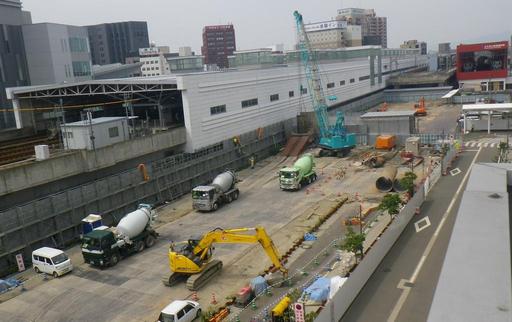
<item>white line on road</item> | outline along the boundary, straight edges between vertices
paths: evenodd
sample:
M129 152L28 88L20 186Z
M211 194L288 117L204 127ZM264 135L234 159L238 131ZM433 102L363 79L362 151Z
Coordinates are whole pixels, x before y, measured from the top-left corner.
M405 282L414 283L432 249L438 237L440 231L443 227L461 191L464 184L468 178L472 168L477 158L482 150L482 148L480 148L474 157L469 167L466 174L460 184L448 207L441 220L437 228L426 247L421 258L416 267L413 274L409 280L405 280ZM410 292L410 288L403 283L402 284L403 278L397 287L403 290L401 295L392 311L387 320L389 322L394 322L398 316Z
M423 230L427 228L431 225L431 223L428 217L429 216L425 216L425 217L414 223L415 228L417 233L418 233Z

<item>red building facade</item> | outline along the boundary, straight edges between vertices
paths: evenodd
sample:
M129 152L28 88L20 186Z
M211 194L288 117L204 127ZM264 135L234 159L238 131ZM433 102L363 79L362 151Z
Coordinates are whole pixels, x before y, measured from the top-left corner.
M507 77L507 73L508 41L503 41L501 42L483 43L457 46L457 78L459 81L470 80L489 80Z
M218 25L216 26L207 26L203 28L203 45L201 49L202 54L205 58L205 64L211 65L214 64L221 68L228 68L228 56L232 55L236 50L235 31L233 25Z

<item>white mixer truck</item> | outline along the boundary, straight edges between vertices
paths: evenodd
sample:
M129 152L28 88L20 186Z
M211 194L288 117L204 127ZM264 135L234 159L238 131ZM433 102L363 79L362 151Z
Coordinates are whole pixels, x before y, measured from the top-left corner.
M193 208L200 211L214 211L218 209L221 204L230 203L239 198L239 190L236 186L237 180L236 174L232 171L225 171L217 176L210 185L204 186L197 186L192 190Z
M153 247L159 234L150 226L155 218L155 213L151 206L147 204L140 204L136 210L124 216L116 227L101 226L94 229L83 236L81 247L83 257L85 262L97 266L114 266L123 258L131 254L142 251L146 248Z

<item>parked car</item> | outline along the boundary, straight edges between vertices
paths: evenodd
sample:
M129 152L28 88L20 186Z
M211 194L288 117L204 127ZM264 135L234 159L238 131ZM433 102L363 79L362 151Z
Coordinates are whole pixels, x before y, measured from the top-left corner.
M61 250L49 247L43 247L33 251L32 256L32 261L34 269L36 273L44 273L53 275L56 278L72 271L73 270L73 266L69 257Z
M197 318L199 321L201 314L201 308L199 303L194 301L184 300L175 300L165 307L161 312L159 317L158 322L191 322Z

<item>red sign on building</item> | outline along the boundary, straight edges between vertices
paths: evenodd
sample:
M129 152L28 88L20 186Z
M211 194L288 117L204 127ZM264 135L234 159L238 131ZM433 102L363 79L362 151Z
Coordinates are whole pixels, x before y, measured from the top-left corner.
M462 44L457 47L457 80L477 80L482 79L489 80L497 78L503 78L507 77L507 67L508 45L508 41L501 41L503 42L484 43L465 45Z

